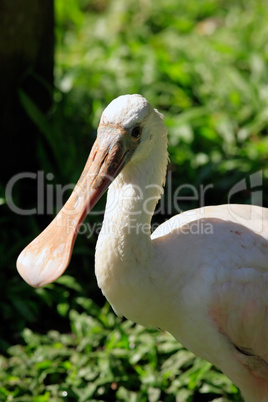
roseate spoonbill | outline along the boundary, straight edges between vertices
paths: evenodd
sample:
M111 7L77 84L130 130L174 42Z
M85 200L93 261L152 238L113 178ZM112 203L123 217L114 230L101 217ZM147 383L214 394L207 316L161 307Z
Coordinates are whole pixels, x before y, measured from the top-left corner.
M241 390L246 401L255 402L268 401L268 209L249 205L226 205L206 207L189 211L176 216L163 224L151 235L150 224L153 212L163 190L168 159L167 146L167 131L161 114L156 110L140 95L125 95L113 100L103 112L98 129L98 134L83 172L72 194L58 215L44 231L21 252L17 264L20 274L31 286L38 287L55 280L63 273L69 262L77 231L86 214L95 204L109 186L103 225L96 247L96 273L99 286L116 313L145 326L154 326L168 331L180 342L199 356L219 367Z

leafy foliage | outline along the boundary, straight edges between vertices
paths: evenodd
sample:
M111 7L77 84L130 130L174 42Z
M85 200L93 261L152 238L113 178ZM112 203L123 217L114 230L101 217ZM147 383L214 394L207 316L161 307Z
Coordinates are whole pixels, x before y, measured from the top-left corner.
M109 0L55 0L56 20L56 51L54 103L48 114L44 115L23 91L19 92L22 105L39 129L38 148L38 159L45 174L45 185L55 186L74 183L78 178L95 137L97 124L102 110L113 98L125 93L141 93L164 114L169 133L171 195L178 186L191 183L196 189L212 184L204 199L204 204L218 204L228 202L229 191L240 180L246 179L247 188L234 196L232 202L250 203L253 199L249 187L249 175L259 171L262 176L263 204L268 205L267 164L268 83L267 64L268 8L265 0L204 0L197 2L193 0ZM30 289L18 276L15 270L15 260L20 251L51 219L68 195L68 189L43 216L19 216L9 211L5 189L0 185L0 207L5 216L1 217L0 250L0 307L2 314L2 325L0 331L0 400L21 401L102 400L159 401L178 401L241 400L238 390L216 369L184 349L167 334L142 328L116 318L106 305L97 287L93 271L95 242L103 215L91 214L86 221L96 228L93 234L85 233L78 238L69 271L57 283L38 290ZM198 207L202 200L192 196L190 188L186 186L179 206L181 210ZM157 223L176 212L165 197L163 212L154 217ZM15 205L23 206L23 193L14 189ZM103 211L105 200L97 207ZM37 200L27 207L36 206Z
M0 386L0 400L25 401L59 401L63 400L74 401L102 400L131 401L191 401L197 393L209 395L236 395L237 391L227 379L215 370L211 370L211 364L205 363L183 348L168 334L145 329L128 321L122 321L111 312L107 303L101 310L89 299L79 296L76 301L82 308L82 313L72 309L69 315L71 327L71 333L63 334L51 329L46 335L39 335L26 328L22 334L25 344L12 346L8 349L9 358L2 356L0 360L0 379L5 385Z

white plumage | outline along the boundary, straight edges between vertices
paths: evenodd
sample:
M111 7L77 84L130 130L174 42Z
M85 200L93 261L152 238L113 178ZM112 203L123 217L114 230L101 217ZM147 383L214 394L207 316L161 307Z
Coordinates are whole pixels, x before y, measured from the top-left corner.
M103 112L98 131L98 136L77 186L62 210L48 228L23 251L18 259L18 269L23 278L33 286L41 286L58 278L68 265L77 230L88 210L92 208L109 185L106 208L103 225L96 247L96 274L99 286L117 314L122 315L145 326L154 326L169 331L178 341L198 355L219 367L240 388L247 402L268 402L268 209L249 205L225 205L196 209L176 216L163 224L151 235L150 226L152 215L163 190L168 159L167 148L167 132L162 116L141 95L127 95L115 99Z

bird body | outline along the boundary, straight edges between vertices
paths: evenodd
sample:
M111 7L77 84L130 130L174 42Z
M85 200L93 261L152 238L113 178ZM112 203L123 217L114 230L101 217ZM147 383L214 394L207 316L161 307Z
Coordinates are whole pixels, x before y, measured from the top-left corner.
M143 325L157 327L169 332L180 342L196 354L219 367L240 388L247 402L264 402L268 400L268 209L249 205L225 205L199 208L177 215L161 225L151 234L151 219L157 203L162 193L168 159L167 148L167 131L161 114L139 95L127 95L114 100L105 110L101 118L97 141L91 152L88 163L78 183L74 196L70 198L60 215L46 230L23 251L18 260L18 269L27 282L35 286L39 286L57 278L68 265L68 257L58 257L72 248L78 227L85 215L84 203L94 204L109 185L103 225L96 246L95 270L99 286L117 314ZM59 237L59 221L64 222L71 205L75 212L72 216L73 232L67 235L63 226L64 244L58 240L48 244L51 236Z

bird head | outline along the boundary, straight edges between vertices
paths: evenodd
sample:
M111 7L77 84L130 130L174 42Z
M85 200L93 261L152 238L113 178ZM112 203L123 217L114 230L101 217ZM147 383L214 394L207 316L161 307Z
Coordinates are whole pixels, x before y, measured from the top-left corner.
M23 250L17 259L17 268L20 274L27 283L35 287L43 286L57 279L66 269L70 260L75 240L80 227L86 215L94 206L110 184L128 163L138 163L143 159L147 157L153 142L158 140L152 135L163 125L161 114L151 106L147 100L139 95L123 95L112 101L106 108L102 114L98 128L97 137L83 171L69 199L55 218L46 229Z

